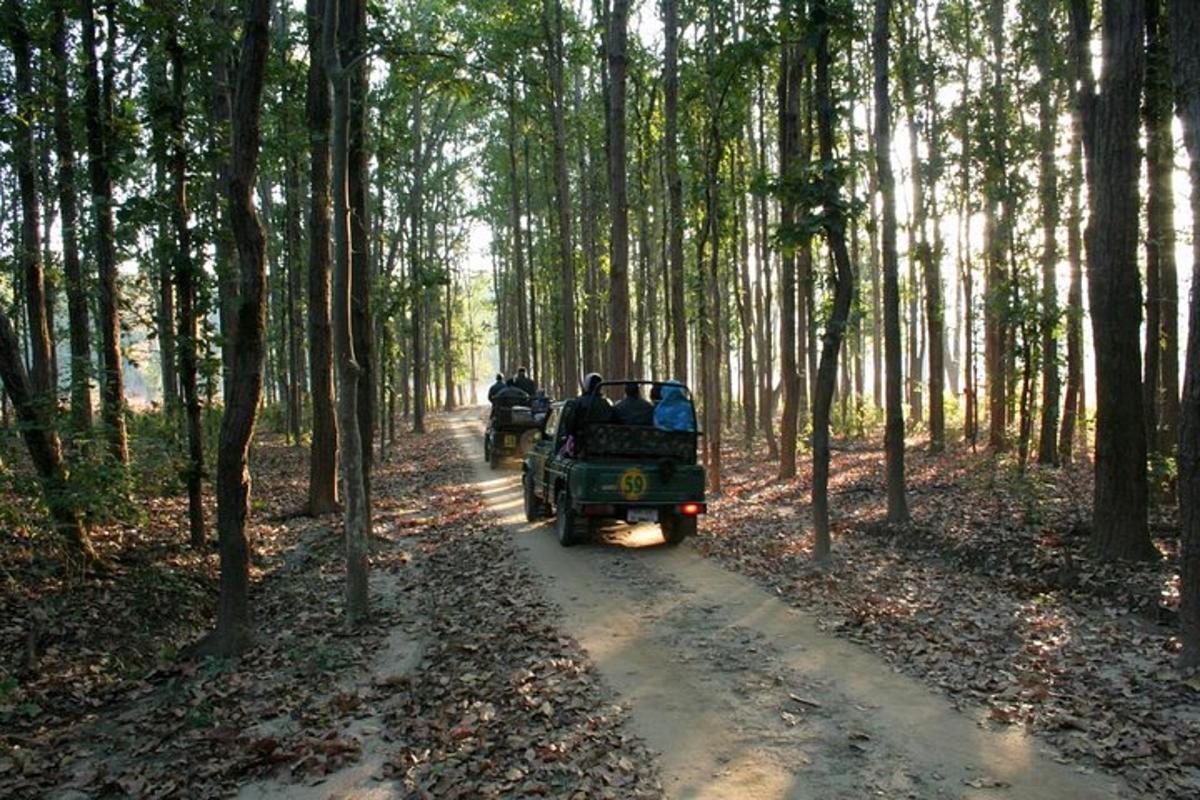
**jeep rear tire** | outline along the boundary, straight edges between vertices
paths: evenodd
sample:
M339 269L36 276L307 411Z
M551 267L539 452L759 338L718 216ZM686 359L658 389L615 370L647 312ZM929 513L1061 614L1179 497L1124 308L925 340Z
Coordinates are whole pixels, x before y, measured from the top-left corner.
M690 536L695 535L697 528L697 516L682 515L675 513L664 513L660 523L660 527L666 544L670 546L676 546Z
M543 518L547 515L544 501L537 497L533 489L533 481L531 473L525 472L522 479L523 487L524 511L526 521L531 523Z
M577 543L580 539L580 525L579 516L572 506L569 492L565 490L560 491L557 498L555 528L560 545L569 547Z

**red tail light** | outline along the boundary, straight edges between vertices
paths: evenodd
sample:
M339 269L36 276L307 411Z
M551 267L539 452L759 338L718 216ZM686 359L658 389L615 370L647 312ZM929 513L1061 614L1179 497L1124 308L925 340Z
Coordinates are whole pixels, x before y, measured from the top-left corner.
M704 504L698 503L686 503L679 506L679 513L686 516L693 516L705 513L706 509Z

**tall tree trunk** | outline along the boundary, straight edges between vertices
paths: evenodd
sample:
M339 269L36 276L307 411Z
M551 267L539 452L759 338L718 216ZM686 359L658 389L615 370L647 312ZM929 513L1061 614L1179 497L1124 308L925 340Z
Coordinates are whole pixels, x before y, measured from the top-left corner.
M89 157L89 173L96 233L96 250L99 281L99 320L103 378L101 382L102 417L110 454L123 465L129 461L124 409L125 403L122 359L120 349L119 304L113 211L114 202L108 139L111 135L111 85L107 79L101 87L96 41L95 0L83 0L82 38L85 57L85 112ZM107 50L110 54L114 49L115 24L109 7Z
M854 292L854 274L846 244L846 222L840 188L837 182L833 152L835 112L830 73L829 32L830 26L828 0L813 0L812 21L817 31L815 99L818 124L818 148L821 165L821 193L824 212L821 224L831 248L836 267L833 283L833 305L825 329L817 376L813 415L813 444L812 489L814 525L814 560L827 561L831 551L828 498L828 484L830 464L830 411L838 365L838 356L848 320Z
M797 321L796 247L783 247L780 280L781 315L780 358L783 388L783 414L780 427L780 479L795 478L799 412L803 390L797 365L798 326ZM780 204L780 229L790 237L796 224L796 203L789 185L796 180L799 145L799 110L803 68L803 52L796 42L785 42L782 47L779 86L780 131L779 136L781 197Z
M1178 378L1177 283L1175 259L1174 200L1173 192L1174 144L1171 130L1173 105L1167 10L1164 0L1146 0L1146 64L1144 117L1146 132L1147 213L1146 252L1147 291L1146 306L1146 335L1143 398L1149 453L1159 455L1168 454L1178 438Z
M926 115L924 127L928 162L920 168L925 171L922 189L928 204L922 213L926 220L932 220L933 240L931 244L924 225L921 226L922 242L920 252L925 289L926 338L928 351L928 394L930 450L937 453L944 449L945 433L945 414L944 405L946 345L944 290L941 269L944 247L938 199L940 192L939 181L943 171L942 160L938 154L942 148L941 123L936 95L936 76L929 4L923 4L922 11L925 39L926 62L921 69L922 92Z
M739 318L741 346L740 380L741 386L741 401L744 426L744 442L748 448L754 439L757 419L754 350L753 300L751 291L749 267L749 242L747 225L748 205L744 180L739 174L734 183L737 194L737 210L735 232L738 248L738 272L740 283L737 289L737 307ZM743 139L739 138L735 160L739 173L743 173L745 160L742 149Z
M308 498L308 512L314 516L334 512L338 506L337 483L338 436L334 405L331 316L330 189L330 90L323 57L311 57L309 63L306 105L306 117L310 147L310 186L308 281L308 326L310 369L313 411ZM321 53L323 38L324 4L330 0L307 0L307 28L310 53Z
M17 120L13 151L21 204L21 228L19 253L20 271L22 275L31 355L31 403L45 405L45 410L37 416L50 425L53 414L55 377L52 372L51 346L41 239L41 213L38 186L36 145L34 131L37 102L33 88L32 47L21 4L16 0L5 0L4 19L14 64Z
M606 53L609 79L608 129L609 133L608 163L610 198L609 324L610 328L608 370L614 378L629 376L631 367L628 264L629 257L628 206L626 183L626 112L627 35L629 0L613 0L609 15Z
M502 365L515 374L516 367L527 364L531 354L526 299L525 251L522 241L522 217L520 183L520 173L518 168L515 75L509 75L507 95L508 113L507 133L510 204L510 228L512 239L511 256L515 298L514 305L517 323L517 353L514 359L510 354L510 364Z
M663 0L662 7L664 30L664 132L665 166L668 195L669 240L668 251L669 261L671 330L673 347L672 368L675 378L684 383L688 382L687 331L683 278L684 273L682 184L678 159L678 40L679 30L677 0Z
M548 47L546 55L551 87L551 105L554 140L554 174L559 245L562 281L561 291L562 349L562 386L565 392L573 391L579 380L578 346L576 337L575 280L575 259L573 233L573 212L567 160L565 114L563 9L561 0L544 0L542 12L543 27ZM553 21L551 21L551 3L553 3Z
M964 418L964 438L974 450L978 435L978 388L975 369L976 355L975 331L976 327L974 276L970 230L971 171L973 160L971 141L971 94L970 83L973 47L971 37L970 4L965 5L963 57L959 68L960 90L959 109L961 124L959 135L961 150L959 169L959 267L962 286L962 315L964 332L963 355Z
M985 166L986 220L985 232L986 262L984 315L985 341L985 370L987 375L989 408L989 445L998 452L1008 447L1006 427L1007 418L1006 345L1008 341L1006 319L1010 292L1006 275L1008 233L1006 159L1007 129L1007 105L1003 79L1005 0L991 0L987 11L991 48L991 138Z
M917 119L916 100L916 73L920 57L919 38L916 34L917 17L910 14L907 22L900 25L899 77L905 117L907 122L912 194L912 203L909 229L908 284L907 298L908 366L907 390L911 422L920 423L924 418L922 383L923 364L922 351L919 341L920 321L920 280L918 267L926 267L930 260L928 250L926 189L925 184L927 165L920 159L919 146L921 138Z
M70 114L71 103L68 88L68 73L69 65L66 46L66 15L68 5L75 6L67 0L56 0L51 47L54 63L53 79L54 91L54 123L58 172L58 186L64 266L67 292L71 361L70 365L71 407L72 427L76 433L83 434L90 430L93 423L90 374L91 368L89 314L86 285L80 261L78 238L78 207L75 172L75 146Z
M413 89L412 123L414 176L409 201L410 232L409 241L409 254L411 317L411 339L410 366L412 374L412 416L414 433L425 433L426 385L424 363L426 352L423 341L423 298L425 293L422 242L422 231L425 149L423 138L423 100L421 86ZM501 351L502 361L506 353L502 347ZM498 309L504 304L497 302ZM335 0L324 0L328 3Z
M370 538L370 525L363 449L370 446L361 435L358 395L361 389L362 368L356 357L354 327L354 268L351 250L354 228L351 166L353 129L354 75L342 65L351 63L359 54L357 48L363 44L356 36L360 0L326 0L323 28L323 54L332 89L332 131L331 136L333 212L332 221L334 266L332 303L340 448L339 456L344 508L343 519L347 569L346 616L348 624L353 627L364 621L369 613L367 558Z
M170 167L172 175L172 213L175 241L174 267L178 304L178 327L177 344L188 441L188 463L186 474L189 503L189 521L190 543L195 548L202 548L206 542L202 486L204 471L204 457L201 407L197 383L198 361L197 355L198 319L195 263L191 254L190 214L187 187L187 157L185 87L186 80L184 54L179 38L176 24L171 24L166 45L171 67L171 144Z
M261 102L269 37L270 0L247 0L232 109L232 143L228 189L231 221L238 252L240 282L233 361L229 366L229 389L220 426L217 475L218 533L221 565L216 630L198 649L204 653L230 657L244 650L250 643L252 627L248 598L249 580L249 544L245 527L250 508L249 449L262 393L265 344L265 236L253 203L261 135Z
M1179 664L1188 668L1200 666L1200 294L1194 288L1189 302L1188 331L1183 398L1180 410L1179 479L1181 546L1179 558L1181 591L1181 637L1184 642ZM1176 3L1171 6L1171 40L1178 111L1182 122L1191 178L1191 207L1193 228L1200 223L1200 54L1195 45L1200 39L1200 3ZM1193 236L1193 287L1200 286L1200 237Z
M1039 196L1043 239L1041 257L1041 326L1042 394L1038 460L1039 464L1056 464L1058 460L1057 441L1059 402L1059 373L1056 329L1059 317L1056 284L1056 271L1058 262L1057 225L1059 215L1058 182L1055 148L1056 143L1058 108L1055 86L1057 81L1052 62L1052 50L1057 34L1050 3L1038 4L1036 53L1039 75L1038 96L1039 118Z
M1096 364L1097 414L1093 522L1090 548L1105 559L1150 559L1157 555L1148 533L1145 420L1140 389L1141 369L1139 348L1141 297L1137 260L1139 207L1137 186L1140 161L1138 157L1139 100L1144 77L1144 0L1104 0L1103 28L1105 63L1098 94L1085 79L1082 102L1086 176L1091 213L1086 231L1089 299ZM1090 12L1084 0L1072 0L1071 12L1077 59L1086 59Z
M754 201L755 210L754 219L758 272L755 288L757 355L760 425L766 436L769 459L777 459L779 454L774 422L774 362L772 346L774 337L772 255L769 242L767 196L763 193L756 193ZM757 88L757 115L749 126L749 140L755 167L756 178L767 175L766 142L766 119L764 80L760 69Z
M222 337L222 367L223 395L228 397L230 390L230 370L234 361L233 344L236 337L237 301L239 285L236 251L228 209L228 183L230 178L229 145L231 136L232 90L229 74L233 57L229 43L233 37L225 0L214 0L211 13L214 55L211 67L210 119L211 123L210 148L213 165L213 215L215 219L214 248L219 320Z
M1081 120L1077 100L1073 100L1070 157L1071 168L1069 209L1067 221L1068 235L1068 260L1070 271L1066 313L1067 357L1067 378L1058 444L1060 464L1070 464L1074 456L1077 421L1081 421L1082 396L1084 379L1083 362L1083 271L1082 220L1083 158Z
M904 466L904 430L898 275L898 258L896 240L895 186L891 160L891 103L888 72L891 0L876 0L872 41L874 57L874 89L876 116L875 147L876 168L882 200L882 215L881 248L882 252L886 385L886 419L885 436L888 519L891 523L902 523L908 519Z
M370 302L372 281L369 206L369 155L366 142L366 126L368 82L367 59L358 57L369 48L366 32L366 0L341 0L338 37L342 63L347 64L348 98L346 183L347 181L350 267L350 321L353 340L353 359L358 368L356 402L359 433L363 501L366 517L364 524L368 542L371 529L371 486L375 414L375 390L376 374L373 363L373 331ZM348 608L348 616L352 623L366 615L365 604L360 610L350 609L358 599L352 596ZM334 183L334 191L340 191L340 184Z

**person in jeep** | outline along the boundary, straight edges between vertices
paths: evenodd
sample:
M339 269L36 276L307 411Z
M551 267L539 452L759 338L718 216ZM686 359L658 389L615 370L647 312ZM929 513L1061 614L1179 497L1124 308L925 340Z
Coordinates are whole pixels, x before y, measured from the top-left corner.
M503 408L511 409L515 406L529 405L530 398L528 394L510 382L492 396L491 401L492 405L491 416L494 420L497 415L497 410Z
M598 389L603 379L598 373L588 373L581 382L581 395L568 403L564 410L565 420L565 431L570 436L577 437L587 423L608 423L612 417L612 407L609 401Z
M641 397L639 385L632 381L625 384L625 397L614 406L613 413L613 422L626 425L649 426L654 424L654 407L652 403Z

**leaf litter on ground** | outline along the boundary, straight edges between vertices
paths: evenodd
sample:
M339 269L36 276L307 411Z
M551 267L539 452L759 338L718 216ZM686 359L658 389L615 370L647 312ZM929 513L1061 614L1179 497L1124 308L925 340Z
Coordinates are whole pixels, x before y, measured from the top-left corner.
M919 677L971 714L982 708L986 725L1022 726L1057 746L1065 762L1118 772L1140 796L1171 799L1200 797L1200 681L1174 669L1178 646L1177 520L1171 507L1155 507L1150 526L1163 560L1147 564L1103 564L1087 553L1092 471L1088 463L1056 469L1029 465L1024 475L991 453L956 445L937 455L912 446L907 454L910 525L888 526L882 452L877 446L847 444L834 452L830 490L834 529L834 560L822 569L812 565L809 469L802 463L798 480L779 482L776 464L731 448L725 455L725 492L711 503L696 548L725 565L752 576L790 602L815 614L824 629L878 651L894 668Z
M592 797L657 797L661 792L649 752L625 731L624 713L600 684L579 645L555 627L556 610L545 601L531 574L518 564L507 534L488 519L459 449L440 425L427 435L402 434L375 466L375 545L371 558L374 603L370 625L350 632L343 625L344 570L339 514L313 519L295 513L304 503L305 452L263 435L254 448L252 607L258 626L255 646L238 661L187 661L176 655L211 626L217 563L214 553L195 553L186 546L185 507L177 498L148 499L145 525L98 532L102 548L117 567L108 575L62 580L35 555L34 533L0 543L5 574L18 576L0 587L0 796L226 797L252 780L320 784L360 759L366 746L387 753L375 780L394 782L403 797L569 796ZM389 631L422 642L420 662L380 676L371 667L388 656ZM33 629L37 637L34 670L22 663L22 646Z

